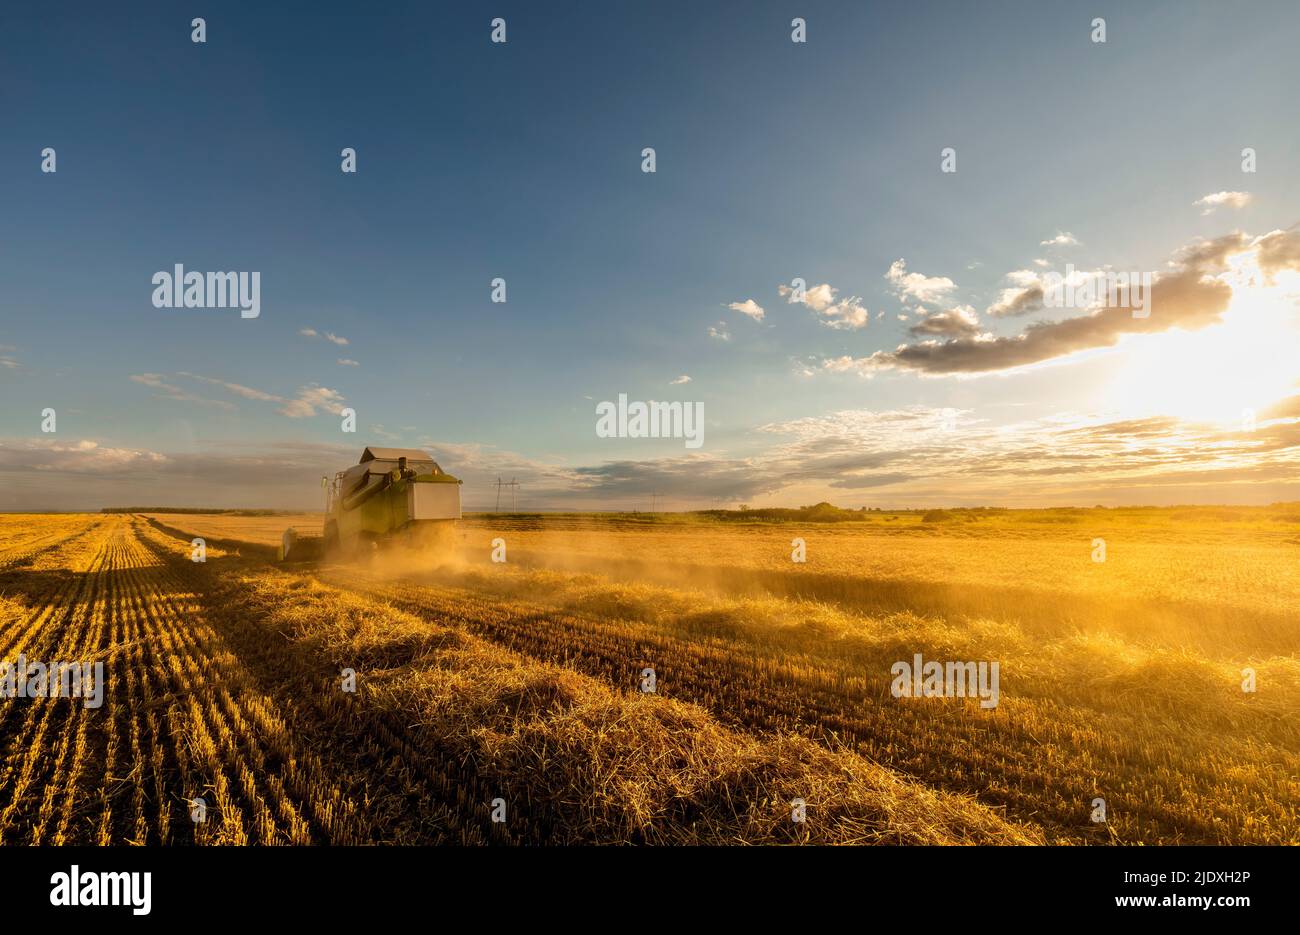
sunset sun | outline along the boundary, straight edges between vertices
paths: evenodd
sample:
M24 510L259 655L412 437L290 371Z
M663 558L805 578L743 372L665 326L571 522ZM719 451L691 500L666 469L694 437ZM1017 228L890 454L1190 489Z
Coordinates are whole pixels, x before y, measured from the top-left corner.
M1131 335L1121 346L1127 360L1105 391L1108 406L1128 417L1171 416L1189 422L1207 422L1229 428L1249 422L1252 413L1257 420L1269 406L1291 393L1300 377L1300 360L1294 352L1300 345L1300 315L1297 311L1297 291L1300 287L1300 275L1286 270L1272 283L1264 281L1252 254L1241 254L1230 261L1231 270L1221 278L1233 288L1232 298L1219 323L1195 331L1175 330L1153 334Z

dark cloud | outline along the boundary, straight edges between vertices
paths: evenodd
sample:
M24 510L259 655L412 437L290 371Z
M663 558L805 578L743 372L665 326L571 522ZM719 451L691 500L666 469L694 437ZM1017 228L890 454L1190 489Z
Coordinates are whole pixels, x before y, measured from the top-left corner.
M979 322L974 310L967 307L957 307L929 316L911 327L908 331L915 337L972 337L979 333Z
M901 346L892 352L882 351L854 362L855 368L867 372L884 369L900 369L932 374L979 373L1001 371L1056 359L1083 350L1112 346L1125 334L1162 332L1176 327L1193 331L1219 321L1232 296L1231 286L1208 277L1224 270L1227 256L1248 246L1244 235L1237 233L1188 247L1177 256L1178 269L1154 282L1149 299L1149 317L1133 318L1131 305L1121 305L1058 321L1031 323L1021 334L1009 337L966 337Z
M853 476L833 481L828 486L839 489L865 489L896 484L916 479L913 475L897 473L890 474L868 475Z
M987 309L987 314L994 317L1014 317L1031 313L1040 310L1044 307L1044 292L1041 284L1034 284L1020 289L1013 289L1004 291L1002 299Z
M644 497L656 492L665 498L738 500L775 492L786 485L771 469L743 460L721 460L700 457L643 461L624 460L576 468L577 488L568 492L564 499L615 500Z

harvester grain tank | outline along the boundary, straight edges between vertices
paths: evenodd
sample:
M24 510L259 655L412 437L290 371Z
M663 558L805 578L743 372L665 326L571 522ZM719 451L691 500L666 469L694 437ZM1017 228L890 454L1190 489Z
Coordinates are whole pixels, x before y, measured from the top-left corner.
M454 524L461 518L460 480L442 470L429 454L418 449L366 447L357 465L325 479L324 549L328 553L355 553L390 542L417 547L449 545ZM281 558L302 558L301 542L290 528L284 535Z

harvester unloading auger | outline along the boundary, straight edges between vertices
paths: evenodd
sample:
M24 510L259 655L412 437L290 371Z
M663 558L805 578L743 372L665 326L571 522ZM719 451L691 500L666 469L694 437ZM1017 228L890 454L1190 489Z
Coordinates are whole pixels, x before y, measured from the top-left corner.
M371 550L387 541L418 548L449 547L455 522L461 519L460 480L446 473L424 450L366 447L358 464L323 481L326 490L323 547L327 554L354 554ZM292 527L285 532L280 553L282 561L309 557L309 540L299 538Z

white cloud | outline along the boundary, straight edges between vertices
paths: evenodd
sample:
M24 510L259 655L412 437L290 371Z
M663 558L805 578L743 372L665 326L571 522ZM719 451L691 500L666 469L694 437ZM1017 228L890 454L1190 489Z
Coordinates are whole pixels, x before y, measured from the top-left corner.
M690 383L693 379L688 375L684 375L684 374L670 381L670 385L678 385Z
M861 305L858 297L852 297L830 307L822 313L821 323L830 328L838 330L855 330L868 326L870 319L870 312L865 306Z
M820 322L827 327L838 330L855 330L866 326L870 319L869 309L862 305L859 296L850 296L842 300L836 300L838 290L826 282L804 290L801 303L818 314ZM786 285L779 285L778 294L786 298L789 304L800 303L794 289Z
M285 401L285 405L277 411L290 418L301 418L315 416L318 411L337 412L339 403L344 402L344 396L332 389L314 384L300 388L296 398Z
M255 401L277 403L281 404L277 412L291 418L302 418L316 415L318 411L337 411L338 404L344 401L343 395L332 389L313 384L299 388L297 396L290 398L270 393L240 384L187 372L180 372L176 375L221 388L235 395ZM160 391L166 397L178 400L217 406L228 409L236 408L229 402L196 396L166 381L164 375L152 373L131 375L133 381Z
M210 406L230 411L237 410L236 406L228 401L212 399L194 394L166 381L164 375L152 373L130 375L130 380L155 390L160 397L178 401L195 403L201 405Z
M1236 209L1244 208L1253 199L1249 192L1221 191L1216 193L1209 194L1194 202L1194 206L1203 207L1202 215L1210 215L1220 207L1228 207Z
M726 323L719 321L716 326L711 326L708 330L708 335L712 338L724 341L731 341L731 335L727 328Z
M174 389L164 382L161 374L149 373L130 375L130 380L152 388L161 389Z
M164 455L153 451L105 446L91 440L82 440L70 443L51 439L11 439L0 445L0 471L87 474L116 474L155 467L170 460Z
M346 346L350 343L348 339L327 331L325 332L319 332L315 329L310 327L304 327L297 332L303 336L311 338L319 337L340 346Z
M823 283L804 290L803 304L812 309L820 312L833 304L837 290L827 283ZM793 304L797 301L794 295L794 291L791 287L783 285L778 287L778 293L783 296L788 296L788 303Z
M284 398L239 384L186 372L179 372L179 375L212 385L221 387L234 394L249 399L259 401L282 402Z
M830 358L823 360L821 365L823 370L834 372L862 372L861 361L850 356L842 356L837 358Z
M337 363L342 366L358 367L359 363L353 359L347 358L338 358Z
M946 277L929 277L919 273L907 271L904 259L898 259L892 263L885 277L891 284L898 295L913 298L921 302L939 303L942 299L956 288L955 282Z
M1071 232L1061 231L1054 237L1040 242L1040 246L1071 246L1079 243L1075 236Z
M751 298L741 302L732 302L726 307L750 317L756 321L762 321L765 316L765 310Z

